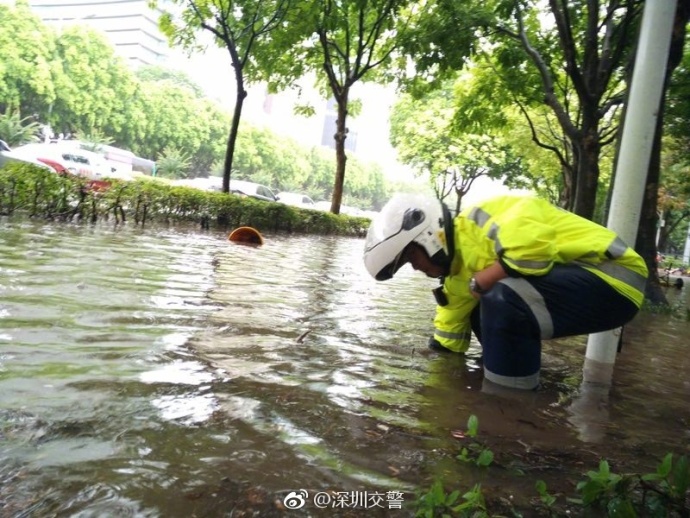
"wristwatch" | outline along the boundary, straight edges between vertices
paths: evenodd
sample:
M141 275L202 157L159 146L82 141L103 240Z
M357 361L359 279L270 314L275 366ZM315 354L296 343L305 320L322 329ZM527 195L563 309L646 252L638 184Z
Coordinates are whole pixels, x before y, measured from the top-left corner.
M476 279L473 276L469 282L469 287L471 292L474 292L479 294L483 294L486 292L478 283Z

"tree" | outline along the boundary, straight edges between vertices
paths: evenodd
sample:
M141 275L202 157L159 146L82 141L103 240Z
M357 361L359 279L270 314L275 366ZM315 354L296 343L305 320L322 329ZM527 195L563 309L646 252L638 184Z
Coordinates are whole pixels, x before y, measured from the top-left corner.
M190 157L185 153L167 146L162 152L157 161L157 170L160 176L168 178L186 178L191 162Z
M115 54L115 50L103 34L83 26L74 25L66 28L57 35L56 51L61 67L58 90L55 101L49 105L46 119L56 132L78 134L100 132L110 136L120 131L124 125L129 124L128 109L137 88L136 80L122 59Z
M194 176L206 176L213 167L213 164L223 160L226 150L226 144L227 129L230 125L231 116L214 102L208 99L199 99L194 103L197 114L196 120L198 121L200 137L196 144L195 148L189 150L191 157L190 173Z
M426 94L421 99L416 99L409 95L402 96L391 111L390 141L398 152L398 156L402 163L409 165L416 171L418 176L426 176L432 181L443 167L439 163L439 158L438 154L449 147L451 138L449 121L453 113L453 103L451 86L448 82L445 88Z
M377 164L371 164L363 163L355 158L350 163L347 177L345 183L343 193L343 200L345 204L364 209L380 209L390 197L389 190L381 167Z
M130 126L123 129L134 134L116 133L118 140L132 141L130 149L141 155L155 159L160 155L165 147L173 148L188 155L190 159L189 176L207 176L215 163L222 159L225 153L225 142L230 119L229 115L214 102L206 98L197 96L196 91L179 78L175 70L153 76L144 74L152 80L141 80L137 88L137 94L129 99Z
M134 151L144 156L157 160L166 148L172 149L194 157L202 146L208 145L207 140L212 137L209 129L215 113L210 111L205 101L197 99L192 91L169 81L162 81L155 83L144 83L140 85L141 107L145 115L142 137ZM213 155L204 160L209 166L216 160L217 156ZM217 127L215 139L221 138Z
M11 147L17 146L37 140L37 135L41 129L41 125L35 121L33 116L21 117L18 111L14 111L7 109L6 113L0 115L0 140L2 140Z
M593 217L600 174L599 159L602 147L615 142L617 113L624 100L626 70L639 18L641 2L634 0L611 0L604 2L593 0L550 0L547 5L535 1L519 2L499 0L478 9L495 8L495 18L491 20L485 12L474 17L475 24L454 37L448 25L453 24L472 2L440 2L447 16L436 15L435 20L443 26L435 32L425 25L424 41L430 41L418 56L412 56L421 74L429 74L466 65L469 52L492 73L485 74L486 82L477 85L477 94L491 103L472 103L472 96L465 96L467 103L458 106L457 115L459 124L482 123L485 129L487 121L497 123L500 119L486 111L498 112L505 106L520 106L526 117L533 113L527 107L546 105L564 138L560 147L544 141L536 130L531 136L538 145L550 146L562 165L565 189L572 188L563 201L565 207L589 219ZM472 44L467 43L467 32L474 34L480 30L483 37ZM464 60L458 49L468 49ZM534 127L534 122L528 119L527 123Z
M223 192L228 192L233 163L235 148L244 101L247 95L245 87L247 77L251 77L255 61L252 52L262 39L266 39L274 29L280 28L290 4L290 0L175 0L176 4L185 6L180 16L176 16L170 11L165 11L160 20L160 28L168 37L172 44L189 49L196 45L197 34L200 30L207 31L212 35L216 44L223 46L228 50L235 76L236 96L233 116L227 143L223 174ZM270 54L264 54L262 58L267 67L271 60Z
M672 242L671 237L680 228L685 228L690 217L690 164L687 159L678 159L678 154L684 155L688 152L685 143L675 142L668 138L664 143L665 153L662 161L663 181L658 191L657 202L659 220L657 249L664 253L674 253L681 249L684 243Z
M447 82L442 90L432 92L417 100L408 95L403 97L392 110L391 123L391 141L396 148L402 162L415 168L419 174L428 176L437 197L442 200L451 194L455 194L455 210L459 212L463 198L470 190L474 182L481 177L500 179L515 186L523 181L524 171L520 160L509 146L497 135L467 133L452 125L453 101L453 83Z
M77 27L70 27L59 33L46 28L25 9L0 6L0 11L6 14L0 21L0 27L5 29L0 38L13 34L6 42L21 56L32 56L37 48L52 49L51 65L54 76L47 84L58 85L58 94L50 96L51 89L38 94L33 87L45 71L40 67L21 67L24 63L16 63L9 57L0 63L0 105L17 107L3 115L0 111L0 134L13 144L33 136L39 125L27 122L35 120L50 122L58 132L73 132L82 140L90 142L95 146L106 143L132 151L139 156L161 160L171 166L162 168L172 174L190 177L208 175L225 156L227 132L231 122L231 116L214 102L199 96L199 92L184 74L159 67L138 71L138 79L100 38ZM270 132L248 127L238 140L237 166L232 172L245 177L258 177L262 182L281 189L292 188L309 192L313 197L321 199L331 195L334 160L325 150L319 149L315 152L303 148L291 139L280 137ZM379 170L370 165L353 161L353 176L346 185L345 195L362 207L385 200L385 183ZM26 74L18 78L8 73L16 67ZM184 169L175 157L190 157ZM26 106L35 107L36 111L28 112ZM268 53L268 47L264 46L260 50ZM284 43L285 34L278 38ZM59 36L60 44L54 43Z
M410 0L318 0L313 2L300 2L292 11L287 21L287 26L280 39L273 42L276 50L284 58L272 68L262 67L262 74L274 90L284 87L314 71L321 72L317 79L319 90L325 98L332 97L335 103L337 112L334 137L336 154L336 166L331 203L331 212L338 214L342 200L347 158L345 147L348 132L347 119L353 108L351 89L358 82L370 80L386 80L384 72L392 63L398 39L412 15L412 11L403 10Z
M564 173L565 165L559 160L559 156L547 147L537 145L533 139L533 132L539 132L542 141L552 142L553 146L559 147L564 142L564 136L558 130L558 124L551 124L547 109L543 107L534 107L530 109L530 120L534 121L534 125L525 124L526 117L517 106L505 110L505 120L501 134L503 140L514 150L518 150L526 175L520 182L515 183L512 187L522 189L527 189L557 205L562 204L564 188L566 177Z
M157 158L167 146L191 156L190 175L204 175L224 155L229 116L219 105L199 95L200 91L184 74L158 67L139 72L143 79L138 80L122 60L115 55L113 47L99 34L78 26L71 26L59 32L50 29L33 16L28 6L20 3L16 8L0 4L0 39L4 51L0 69L0 114L5 113L0 125L4 124L3 132L11 142L18 143L39 129L38 124L25 124L31 120L49 124L55 132L74 133L82 140L99 143L110 143L148 158Z
M682 51L687 47L685 40L686 35L684 17L688 16L688 2L681 2L677 11L673 35L671 52L674 56L670 64L672 68L677 60L677 65L670 76L670 81L666 96L666 108L664 112L664 139L662 145L659 192L657 198L657 210L660 219L659 228L658 250L668 254L683 248L685 237L685 231L682 236L683 243L671 241L671 236L679 233L678 229L685 229L686 223L690 216L690 53Z
M570 160L560 160L567 167L564 172L572 190L565 204L567 208L588 219L593 218L600 172L599 159L602 147L615 142L616 130L616 111L623 104L625 88L625 68L628 64L640 8L640 2L613 0L603 3L591 0L583 1L549 1L548 14L555 27L550 30L538 21L538 12L536 8L526 11L517 5L511 13L512 21L498 25L499 34L507 38L501 59L504 71L515 71L514 50L517 45L538 75L541 86L540 98L552 111L563 133L567 138L567 149L571 150ZM509 88L517 87L516 74L510 74ZM525 102L532 103L534 99L523 95Z
M321 147L306 149L294 139L276 135L268 130L248 125L238 137L234 177L241 179L250 179L281 191L297 191L307 193L317 201L332 197L332 186L335 157L328 151ZM383 205L387 198L386 183L379 167L353 159L350 164L350 172L345 185L343 197L349 199L348 203L364 208Z
M278 153L277 136L270 131L252 126L247 126L244 131L239 134L237 142L233 173L237 172L238 179L250 180L267 185L277 189L275 172L278 167L276 162Z
M60 85L61 62L55 59L56 47L53 33L32 12L26 1L18 1L16 7L0 2L0 47L2 51L2 62L0 66L0 112L6 113L10 110L19 110L25 114L45 114L43 109L56 99L56 92Z
M610 0L603 2L592 0L549 0L548 6L535 2L518 3L499 0L493 4L497 14L496 21L487 20L477 25L486 39L475 47L474 61L485 65L493 72L466 102L458 106L457 120L462 123L481 121L483 125L500 122L500 106L518 105L526 116L535 142L553 150L563 167L563 206L591 220L599 200L602 149L617 140L619 112L625 98L643 1L635 0ZM657 196L662 125L660 117L651 157L639 230L635 246L645 259L652 273L646 297L654 301L663 297L656 281L655 246L657 215ZM457 41L465 42L460 36L455 37L442 26L437 32L425 31L422 40L430 42L417 53L416 63L421 70L435 77L452 68L464 65L458 58ZM682 52L689 7L688 1L679 2L673 34L668 78ZM527 117L538 104L547 106L565 140L558 146L559 134L551 131L552 143L543 140L537 122ZM467 3L439 1L448 13L466 7ZM453 17L436 17L438 24ZM548 120L540 126L549 128ZM665 110L662 102L659 113Z
M463 197L469 192L473 184L478 178L485 177L497 180L504 180L507 184L519 182L518 178L523 176L523 168L520 160L509 146L500 142L498 138L487 135L464 135L447 148L442 158L443 167L436 179L434 186L436 190L442 197L447 193L454 192L456 199L456 212L460 211Z
M135 76L141 81L147 82L170 81L178 86L188 88L199 98L204 98L204 90L187 74L178 70L174 70L158 65L147 65L139 67L135 71Z

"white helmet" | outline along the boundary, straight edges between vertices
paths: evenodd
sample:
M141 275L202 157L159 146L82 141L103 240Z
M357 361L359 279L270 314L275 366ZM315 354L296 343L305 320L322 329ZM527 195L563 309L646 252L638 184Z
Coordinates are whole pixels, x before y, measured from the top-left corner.
M422 246L433 263L443 267L448 270L454 253L452 242L453 237L452 220L446 206L438 200L429 196L417 194L396 194L383 208L378 216L372 221L367 234L364 255L364 263L369 273L377 280L381 281L390 279L402 265L400 261L400 256L407 245L414 242Z

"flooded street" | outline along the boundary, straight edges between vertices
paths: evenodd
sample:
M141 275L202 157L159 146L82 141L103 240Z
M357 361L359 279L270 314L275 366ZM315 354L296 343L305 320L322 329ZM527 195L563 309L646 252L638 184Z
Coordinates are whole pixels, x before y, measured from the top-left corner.
M76 226L2 220L0 226L0 516L238 516L252 508L262 517L270 510L290 516L319 515L314 494L327 495L323 516L413 516L415 491L428 488L437 477L462 493L480 481L487 495L528 507L537 477L554 490L574 495L574 485L604 457L619 471L652 472L665 453L690 454L690 325L686 317L686 290L668 289L669 299L680 309L673 315L640 314L627 329L610 390L581 385L586 336L544 343L541 389L520 397L482 391L481 353L476 343L466 357L431 353L426 348L434 312L431 290L437 283L404 267L392 282L375 283L361 264L363 240L331 237L268 235L260 248L229 243L224 233L180 230ZM481 469L455 459L465 442L457 437L471 414L479 418L478 440L495 452L495 464ZM301 510L287 511L284 500L291 494L308 497Z

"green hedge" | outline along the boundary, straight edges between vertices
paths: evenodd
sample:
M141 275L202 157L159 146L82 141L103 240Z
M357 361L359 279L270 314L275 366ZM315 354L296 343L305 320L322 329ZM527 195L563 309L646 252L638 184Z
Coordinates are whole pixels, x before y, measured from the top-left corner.
M197 223L204 228L232 229L241 226L251 226L262 232L279 232L363 236L369 224L369 219L300 208L223 193L202 191L191 187L173 186L154 178L145 177L132 181L110 180L108 185L102 182L93 182L76 176L61 176L33 165L12 163L0 170L0 215L25 214L32 217L66 221L95 221L112 220L118 223L128 221L140 225L153 222L174 223L180 222Z

